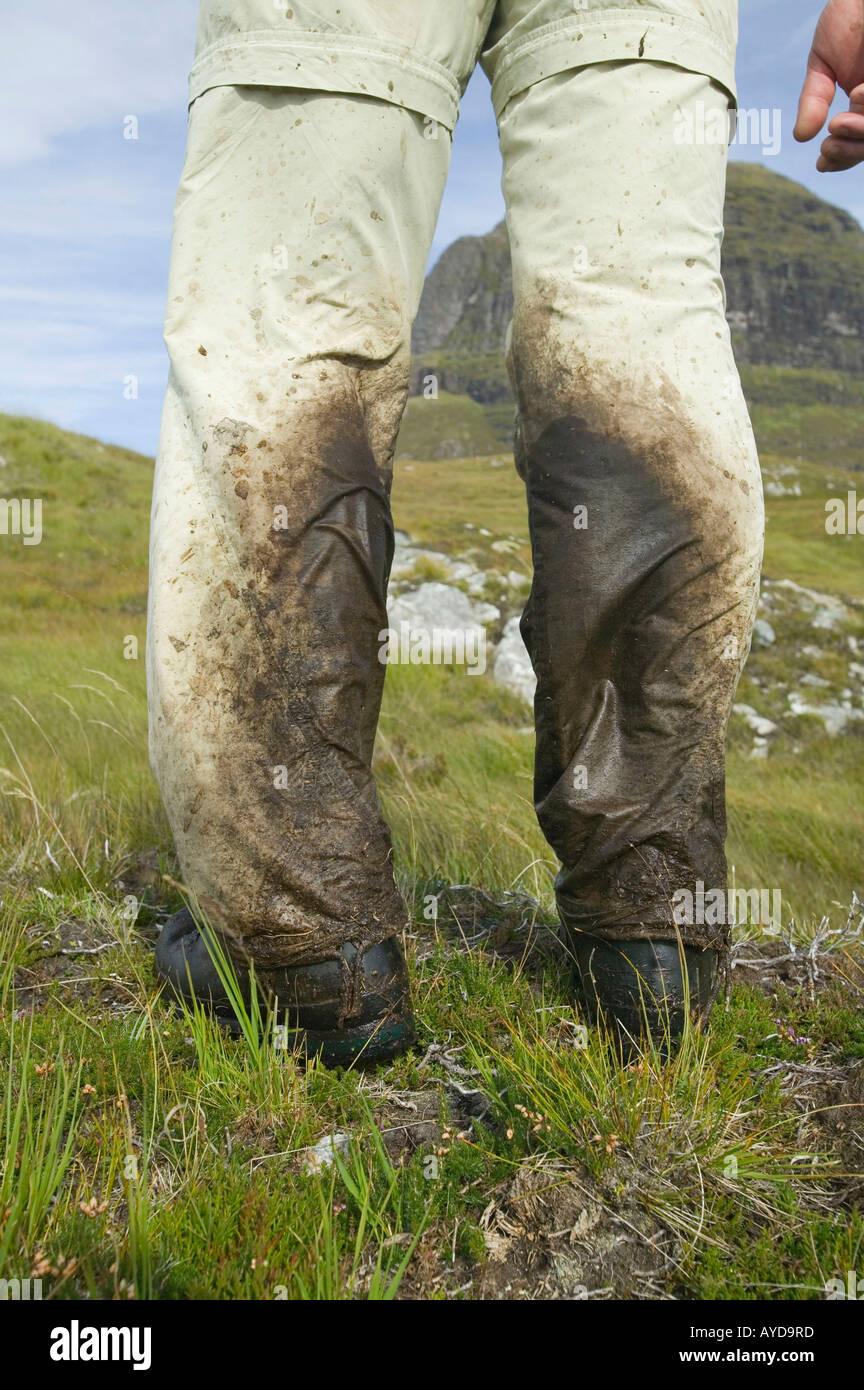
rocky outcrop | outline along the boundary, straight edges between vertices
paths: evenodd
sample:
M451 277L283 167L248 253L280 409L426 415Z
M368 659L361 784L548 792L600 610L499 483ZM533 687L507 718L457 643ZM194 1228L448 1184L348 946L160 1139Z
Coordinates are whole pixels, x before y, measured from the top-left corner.
M510 250L504 221L486 235L462 237L452 244L442 255L427 277L413 331L412 346L418 356L449 344L462 352L499 352L502 347L513 304L510 271Z

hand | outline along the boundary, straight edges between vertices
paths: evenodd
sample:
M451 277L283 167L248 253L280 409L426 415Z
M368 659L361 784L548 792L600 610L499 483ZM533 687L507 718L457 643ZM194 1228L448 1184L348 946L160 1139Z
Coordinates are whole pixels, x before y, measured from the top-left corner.
M829 0L817 23L793 133L796 140L804 142L812 139L823 129L838 84L849 97L849 111L836 114L828 125L829 136L823 141L816 168L823 172L847 170L864 160L864 0Z

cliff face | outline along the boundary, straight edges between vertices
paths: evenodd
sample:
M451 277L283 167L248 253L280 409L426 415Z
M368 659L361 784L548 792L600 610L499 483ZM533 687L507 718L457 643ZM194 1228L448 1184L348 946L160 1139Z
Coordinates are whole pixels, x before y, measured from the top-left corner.
M726 232L723 251L723 270L727 291L727 314L738 359L742 363L792 367L824 367L853 372L864 371L864 231L851 215L821 200L801 186L759 165L730 164L726 209Z
M419 354L449 345L454 349L498 351L502 346L513 303L510 279L510 252L505 225L503 221L484 237L461 237L444 252L426 279L413 334L413 349Z
M729 165L723 267L727 293L727 314L739 363L799 368L828 368L849 372L864 372L864 231L851 215L819 199L803 187L761 166L734 162ZM510 257L503 221L484 237L463 237L447 248L427 278L413 334L415 358L412 392L421 392L424 376L434 371L440 389L488 404L510 398L503 361L505 335L512 308Z

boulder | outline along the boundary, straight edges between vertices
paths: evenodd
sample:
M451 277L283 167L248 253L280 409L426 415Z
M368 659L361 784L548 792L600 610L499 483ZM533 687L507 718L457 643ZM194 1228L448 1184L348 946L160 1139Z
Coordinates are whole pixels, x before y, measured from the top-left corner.
M536 681L528 653L520 633L518 617L512 617L506 624L496 651L493 669L494 679L529 704L533 703Z

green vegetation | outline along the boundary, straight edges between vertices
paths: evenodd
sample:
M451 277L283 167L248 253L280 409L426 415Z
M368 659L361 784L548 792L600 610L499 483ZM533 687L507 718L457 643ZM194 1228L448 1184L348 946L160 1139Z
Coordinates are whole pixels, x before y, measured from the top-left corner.
M827 369L743 365L741 377L761 454L845 470L861 471L861 440L864 436L864 376ZM502 369L500 396L487 405L471 398L472 378L464 375L460 363L442 353L424 355L423 362L430 372L440 371L442 380L458 380L463 395L440 390L437 398L410 397L400 437L398 457L406 461L492 454L512 448L514 408ZM480 389L491 389L491 376Z
M513 422L513 406L507 401L484 405L467 394L455 395L441 389L436 397L412 396L408 401L399 438L398 457L402 459L424 459L464 457L470 455L494 454L496 450L509 451L512 444ZM429 372L439 371L435 356L429 358Z
M765 757L753 759L753 736L736 714L730 744L730 855L738 884L779 885L796 942L833 948L790 965L781 942L747 929L729 995L706 1039L691 1033L672 1064L652 1054L625 1070L590 1031L584 1042L552 920L553 862L532 817L529 711L492 680L434 668L391 668L375 765L394 835L420 1032L419 1051L379 1070L328 1073L264 1042L266 1023L235 1043L200 1013L176 1014L159 994L151 963L157 926L180 901L170 838L147 765L143 655L150 461L37 422L0 418L3 495L45 498L41 546L1 536L0 799L0 1071L0 1277L42 1277L44 1297L217 1298L821 1297L828 1279L861 1267L864 962L851 933L825 939L824 915L842 933L853 892L862 887L864 722L830 738L817 717L786 717L787 694L803 671L839 700L864 626L863 538L826 537L823 499L850 476L769 456L765 473L784 493L770 499L766 572L845 599L844 619L821 631L780 594L770 614L777 641L754 651L739 697L779 724ZM416 543L475 560L497 595L507 572L529 570L524 496L509 457L489 455L397 467L395 521ZM318 1167L310 1149L335 1135Z
M835 285L846 293L848 285L860 285L864 276L864 240L860 226L852 215L815 195L808 188L767 168L764 164L733 160L728 167L725 219L726 231L723 248L724 274L732 263L747 262L764 277L782 283L797 264L818 258L817 276L820 290L828 290Z

